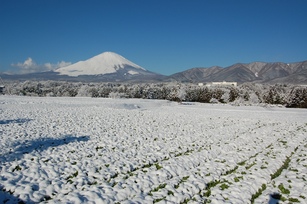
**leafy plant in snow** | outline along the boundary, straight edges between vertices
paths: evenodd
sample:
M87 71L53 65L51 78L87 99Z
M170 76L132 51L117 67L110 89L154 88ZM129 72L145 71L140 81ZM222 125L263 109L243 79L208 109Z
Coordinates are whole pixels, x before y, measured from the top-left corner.
M183 182L187 181L189 177L190 176L185 176L187 177L184 177L180 180Z
M154 198L153 203L155 203L159 202L165 199L167 197L163 197L161 198L155 199Z
M273 174L271 174L271 180L272 180L278 177L285 168L286 170L289 166L290 160L291 162L290 157L286 157L286 159L281 167Z
M296 198L293 198L291 197L287 199L291 202L299 202L297 203L301 202Z
M23 169L18 165L12 170L13 172L17 171L21 171Z
M235 182L239 182L241 178L242 180L243 178L243 176L237 176L239 177L235 177L234 180Z
M78 171L74 172L73 174L66 178L66 180L73 178L78 176Z
M266 184L262 184L261 189L260 187L256 193L252 195L251 199L251 203L254 203L254 200L259 197L266 188Z
M238 168L238 166L236 166L232 169L227 171L222 175L227 175L231 174L237 170Z
M206 190L210 189L210 188L214 187L221 182L219 180L215 180L213 181L212 181L208 183L207 182Z
M256 164L255 162L245 167L247 171L249 169Z
M150 164L145 164L141 167L144 168L149 168L153 165L149 163Z
M226 183L222 183L224 184L221 184L220 188L222 189L220 190L224 190L229 188L229 184L228 186Z
M99 149L103 149L103 147L99 146L98 146L94 149L96 149L97 152Z
M175 188L177 188L175 189L179 188L180 184L187 181L189 177L190 176L186 176L182 178L179 182L180 183L175 184L174 187Z
M284 187L282 183L281 184L280 183L278 187L282 194L290 194L290 193L289 189L287 189Z
M158 187L154 188L151 192L156 192L161 189L165 188L166 184L165 182L164 184L160 184Z
M157 163L156 162L155 166L158 171L160 169L164 167L161 166Z
M202 195L205 197L209 197L211 194L211 190L209 189Z
M246 161L246 160L243 161L238 163L238 165L242 166L245 165Z
M191 200L189 198L185 198L184 200L179 203L181 204L186 204Z
M168 190L167 195L171 195L174 196L174 193L172 191Z

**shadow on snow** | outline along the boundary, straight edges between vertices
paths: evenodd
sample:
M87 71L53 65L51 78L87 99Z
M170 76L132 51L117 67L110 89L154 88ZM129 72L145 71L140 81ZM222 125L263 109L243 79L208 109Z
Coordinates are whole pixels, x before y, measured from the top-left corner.
M0 156L0 161L3 162L8 162L21 159L23 155L34 151L42 151L50 147L54 147L63 145L74 142L84 142L89 140L89 136L84 136L78 137L69 135L62 138L43 138L36 140L30 141L26 141L22 143L20 143L14 144L10 151L10 152ZM15 203L25 203L30 204L35 203L30 200L24 201L15 196L10 192L5 191L5 190L4 186L0 185L0 203L8 203L6 204ZM0 124L7 124L7 122L3 123L2 122L4 121L0 121ZM21 121L19 120L11 120L14 121Z
M11 204L34 204L34 202L30 201L23 201L20 199L16 197L12 194L9 192L4 191L2 187L0 185L0 203Z
M33 119L29 119L23 118L22 119L18 119L8 120L0 120L0 125L8 124L15 123L20 124L28 122L32 120Z
M33 141L25 140L26 141L13 144L8 153L3 154L5 155L0 155L0 159L4 162L8 162L21 159L23 155L35 151L39 152L47 149L50 147L54 147L69 144L67 143L78 142L84 142L89 140L89 136L83 136L79 137L68 135L62 138L42 138L35 140L31 140Z

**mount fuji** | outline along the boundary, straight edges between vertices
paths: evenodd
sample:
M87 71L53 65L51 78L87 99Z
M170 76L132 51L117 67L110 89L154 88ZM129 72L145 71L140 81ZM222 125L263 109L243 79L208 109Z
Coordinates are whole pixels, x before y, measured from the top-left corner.
M142 73L146 72L147 70L119 55L115 53L111 52L104 52L85 61L80 61L74 64L54 70L61 75L66 75L75 77L82 75L101 75L114 73L122 71L126 72L124 74L136 75Z

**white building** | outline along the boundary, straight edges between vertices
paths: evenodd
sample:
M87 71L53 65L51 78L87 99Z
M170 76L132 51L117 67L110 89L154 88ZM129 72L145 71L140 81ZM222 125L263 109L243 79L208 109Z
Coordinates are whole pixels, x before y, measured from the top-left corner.
M206 84L206 86L232 86L236 87L237 86L237 82L228 82L224 81L222 82L211 82Z

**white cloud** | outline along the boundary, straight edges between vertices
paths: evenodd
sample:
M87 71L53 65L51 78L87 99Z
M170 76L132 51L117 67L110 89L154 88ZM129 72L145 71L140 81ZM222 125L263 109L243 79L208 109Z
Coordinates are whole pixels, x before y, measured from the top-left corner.
M18 68L19 68L23 70L30 70L37 69L38 66L37 65L32 59L32 58L29 57L29 58L22 63L12 64L10 65Z
M53 70L70 65L72 63L70 62L61 61L55 64L50 63L38 64L31 58L30 57L22 63L21 62L15 63L17 64L12 63L11 66L14 67L18 68L17 72L21 74L31 73L38 72L50 71Z
M47 63L46 64L45 62L44 67L48 69L48 70L52 70L63 67L67 66L71 64L71 62L68 62L62 61L55 64Z

